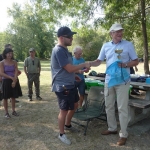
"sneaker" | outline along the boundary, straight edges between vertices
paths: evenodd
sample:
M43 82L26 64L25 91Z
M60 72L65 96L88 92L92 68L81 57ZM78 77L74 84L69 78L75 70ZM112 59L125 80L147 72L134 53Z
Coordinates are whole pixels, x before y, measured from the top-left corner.
M17 114L15 110L14 112L13 110L12 115L17 116L19 116L19 114Z
M75 132L78 132L78 130L74 127L71 125L71 127L64 126L64 129L67 130Z
M11 118L11 117L8 112L7 114L6 112L5 117L6 118Z
M37 100L41 100L43 99L39 96L37 96L36 98Z
M77 111L74 112L81 112L85 110L81 107L75 110Z
M28 101L33 101L31 97L30 98L29 96Z
M58 138L64 143L68 145L72 144L71 143L71 142L64 133L61 137L59 134Z

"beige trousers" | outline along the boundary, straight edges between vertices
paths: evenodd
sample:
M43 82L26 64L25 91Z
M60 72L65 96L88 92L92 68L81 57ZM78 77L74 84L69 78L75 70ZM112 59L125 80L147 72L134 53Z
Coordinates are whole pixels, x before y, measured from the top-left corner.
M120 137L125 137L125 139L128 135L127 129L128 121L128 108L129 94L128 96L129 88L130 84L128 82L127 84L119 85L108 88L108 84L105 84L105 93L104 91L105 97L105 102L107 118L108 126L108 130L111 131L116 131L117 129L117 125L115 113L115 102L117 99L117 104L119 116L120 126L121 129L119 133Z

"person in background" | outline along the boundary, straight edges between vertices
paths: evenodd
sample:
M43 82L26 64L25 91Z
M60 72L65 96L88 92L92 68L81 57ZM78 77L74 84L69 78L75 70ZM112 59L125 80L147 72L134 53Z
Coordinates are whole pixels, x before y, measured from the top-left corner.
M27 77L28 85L28 100L30 101L34 100L32 99L33 89L32 91L33 81L34 83L35 89L36 99L38 100L42 100L42 98L40 96L40 80L41 64L39 58L35 57L36 52L34 48L30 48L29 50L29 54L30 56L25 59L24 62L24 71Z
M77 89L74 83L75 79L75 72L83 68L89 68L89 63L84 63L77 65L73 65L72 59L72 55L69 52L67 47L72 45L73 35L77 33L76 32L72 32L69 28L64 26L64 27L59 28L57 34L58 40L58 44L53 48L51 58L51 63L52 83L52 91L55 92L55 93L57 97L60 110L58 117L59 133L60 131L58 138L64 143L69 145L72 143L71 142L67 137L64 130L70 130L73 128L71 124L71 120L74 113L78 106L78 102L79 98Z
M4 101L5 117L7 118L11 118L11 117L8 111L8 99L11 98L12 110L12 115L17 116L18 116L18 113L16 113L15 108L15 98L17 98L21 95L20 94L18 91L18 85L19 87L17 80L18 73L18 69L17 62L12 59L13 57L13 50L9 48L6 48L3 52L3 58L4 58L0 63L0 76L2 76L2 96L4 100L3 103Z
M2 97L2 77L0 75L0 100L1 102L3 98Z
M19 85L19 86L18 90L21 90L18 92L22 93L20 84L19 79L18 77L17 81ZM10 44L6 44L4 48L8 48L12 49L12 45ZM12 59L16 61L17 63L18 61L16 59L15 60L13 55ZM15 102L18 103L19 101L15 99ZM19 95L22 96L22 94ZM10 101L11 103L11 98ZM19 71L19 70L18 69L18 71Z
M2 77L0 75L0 100L1 102L3 98L2 97ZM3 59L2 54L0 54L0 63Z
M129 97L128 93L130 84L130 67L132 67L138 65L138 58L133 45L131 42L122 39L123 35L123 28L120 23L116 23L111 26L111 27L109 31L112 39L110 42L105 43L102 47L99 55L97 59L98 60L92 61L90 62L91 66L96 66L100 65L102 61L106 58L106 68L105 87L104 93L105 97L105 102L107 118L108 128L107 130L102 132L101 135L117 134L117 125L115 113L115 108L116 94L117 96L117 104L119 115L120 127L121 129L119 133L120 138L119 139L117 143L118 147L119 146L125 145L128 135L127 129L128 121L128 105ZM115 74L119 73L117 74L119 75L115 76L115 81L114 78L114 71L117 67L118 71L118 72L115 72ZM121 71L124 73L122 74L119 69L122 68ZM125 74L126 74L126 76L122 76Z
M77 71L76 74L78 77L79 75L80 81L75 81L75 84L78 89L79 95L78 109L82 109L82 104L84 99L85 91L85 83L84 76L84 72L88 72L90 70L83 68L82 69ZM73 59L73 64L76 65L83 63L85 63L85 61L82 57L82 48L80 46L76 46L73 51L74 54Z

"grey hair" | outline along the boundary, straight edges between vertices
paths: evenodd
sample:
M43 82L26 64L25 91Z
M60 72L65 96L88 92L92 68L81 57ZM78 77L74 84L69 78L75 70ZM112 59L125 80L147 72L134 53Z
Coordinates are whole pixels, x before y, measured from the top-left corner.
M73 49L73 53L77 52L79 49L82 50L82 47L78 46L77 46Z

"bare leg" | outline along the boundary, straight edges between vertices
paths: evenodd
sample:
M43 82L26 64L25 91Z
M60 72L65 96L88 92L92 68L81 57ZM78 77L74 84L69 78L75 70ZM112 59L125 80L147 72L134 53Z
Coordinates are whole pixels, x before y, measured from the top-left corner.
M64 129L66 116L68 112L69 111L64 110L60 110L58 117L58 121L60 133L63 134L64 134Z
M12 108L13 113L15 110L15 98L11 98Z
M69 110L67 114L66 119L65 125L69 125L67 126L71 125L71 120L74 114L74 113L78 107L78 103L75 103L74 106L74 110Z
M82 107L83 99L84 101L84 96L82 95L80 95L80 98L78 104L78 108L81 108Z
M6 113L8 113L8 103L7 99L4 99L3 102L4 108Z

